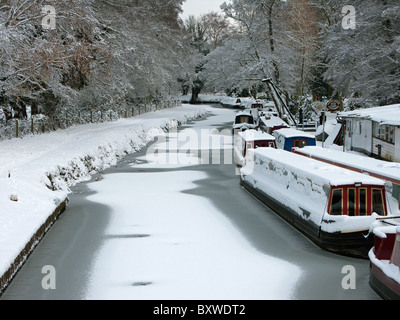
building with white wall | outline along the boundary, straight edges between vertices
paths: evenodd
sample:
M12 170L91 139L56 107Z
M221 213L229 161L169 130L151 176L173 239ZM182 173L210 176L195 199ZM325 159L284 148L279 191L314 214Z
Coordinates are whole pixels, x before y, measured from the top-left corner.
M343 112L339 113L338 117L345 125L345 146L346 150L352 150L362 152L366 154L387 160L392 161L400 162L400 104L393 105Z

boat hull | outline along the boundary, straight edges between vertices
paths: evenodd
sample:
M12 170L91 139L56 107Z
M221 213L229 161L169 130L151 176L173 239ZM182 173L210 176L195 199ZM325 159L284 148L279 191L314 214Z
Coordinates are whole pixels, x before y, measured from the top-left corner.
M368 230L344 233L338 232L331 233L322 231L320 226L302 217L280 202L264 193L264 192L254 187L242 179L241 180L241 184L243 187L271 209L282 218L306 236L317 245L323 249L337 254L359 258L368 259L368 252L374 245L374 240L373 236L368 234ZM305 217L307 214L305 211Z
M369 282L372 289L380 295L383 299L388 300L400 300L400 284L394 280L390 278L377 266L372 262L370 262L370 277Z

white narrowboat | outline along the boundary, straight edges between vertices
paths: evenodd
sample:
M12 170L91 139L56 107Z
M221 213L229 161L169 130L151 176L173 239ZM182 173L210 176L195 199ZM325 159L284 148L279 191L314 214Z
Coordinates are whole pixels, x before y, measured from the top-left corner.
M239 166L243 166L247 151L250 149L262 148L265 147L276 148L276 139L271 135L261 131L255 130L247 130L243 132L239 132L237 136L235 137L234 152L235 163Z
M373 247L373 238L370 232L371 225L376 222L377 217L389 215L385 192L385 184L383 180L308 158L279 149L268 148L250 149L246 156L245 164L241 170L241 184L249 191L272 209L279 215L307 236L318 245L327 250L340 254L361 257L367 259L369 250Z
M373 176L386 181L386 188L389 204L394 215L400 215L400 163L390 162L369 157L364 155L360 155L349 152L343 152L338 150L313 146L314 147L295 148L291 151L298 154L348 169Z
M263 130L269 134L273 134L275 130L277 130L285 128L290 128L288 124L283 120L276 115L272 113L265 113L260 116L260 126Z

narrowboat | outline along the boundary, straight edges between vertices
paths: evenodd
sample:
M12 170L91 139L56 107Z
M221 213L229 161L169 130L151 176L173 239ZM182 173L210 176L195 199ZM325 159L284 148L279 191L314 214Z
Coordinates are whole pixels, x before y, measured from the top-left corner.
M316 140L315 136L309 133L299 130L291 128L282 128L284 129L275 130L273 134L277 141L277 146L279 149L283 149L287 151L292 151L292 148L297 147L302 148L306 146L316 146Z
M267 133L273 135L274 131L285 128L290 128L288 124L274 113L270 113L269 112L262 114L260 117L260 128L266 132Z
M263 147L267 147L276 148L276 139L271 135L261 131L255 130L247 130L243 132L239 132L235 139L234 149L234 153L235 163L239 166L243 166L246 154L249 149L254 149Z
M295 148L292 151L298 154L341 167L376 177L385 181L388 198L388 202L394 215L400 215L400 212L395 212L400 210L400 163L390 162L352 153L344 152L337 150L319 147L317 146L311 146L313 147Z
M235 117L235 119L233 123L233 128L232 130L234 134L235 132L236 131L244 131L250 129L256 129L257 126L255 122L254 118L251 114L244 112L239 112Z
M371 288L375 290L384 300L400 300L400 226L387 226L385 227L374 228L375 241L374 246L369 252L370 266L370 277L369 281Z
M264 102L260 100L258 100L254 101L251 105L251 109L256 109L258 111L262 111L265 107L265 102Z
M385 194L385 184L383 180L379 179L301 156L281 149L266 148L248 149L244 165L241 170L241 185L288 222L308 237L323 249L340 254L367 259L374 242L370 230L371 225L376 222L377 217L389 215Z

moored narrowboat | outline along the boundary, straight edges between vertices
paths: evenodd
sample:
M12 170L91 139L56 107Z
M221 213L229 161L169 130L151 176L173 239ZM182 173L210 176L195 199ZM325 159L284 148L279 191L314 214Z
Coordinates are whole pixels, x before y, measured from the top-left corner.
M256 129L257 126L254 119L253 115L250 114L246 112L239 112L235 117L235 119L233 123L233 127L232 129L233 133L247 130L250 129Z
M295 153L344 168L373 176L386 181L386 189L388 196L389 194L388 200L394 215L398 215L395 210L400 211L400 164L395 162L390 162L352 153L339 151L339 150L324 148L316 146L311 147L295 148L291 151Z
M239 132L235 139L234 149L234 153L235 163L239 166L243 166L246 154L249 149L254 149L258 148L267 147L276 148L276 139L271 135L261 131L255 130L247 130L243 132Z
M283 149L291 152L294 147L302 148L306 146L316 146L316 140L315 136L310 133L295 129L291 128L282 128L284 129L275 130L273 133L277 141L277 146L279 149Z
M272 113L264 113L260 118L260 127L267 133L272 135L273 134L275 130L277 130L285 128L290 128L288 124L280 118Z
M400 226L388 226L384 227L379 227L374 229L375 242L373 248L369 251L370 265L370 277L369 281L370 285L383 299L390 300L400 300Z
M241 170L241 184L249 191L267 205L288 222L302 232L318 245L326 250L345 255L366 258L375 241L370 233L371 224L376 223L377 217L389 215L388 208L386 201L384 181L368 176L291 153L280 149L266 148L250 149L246 157L245 164Z

